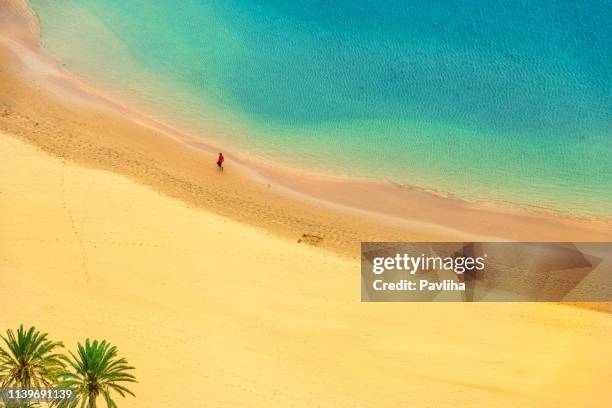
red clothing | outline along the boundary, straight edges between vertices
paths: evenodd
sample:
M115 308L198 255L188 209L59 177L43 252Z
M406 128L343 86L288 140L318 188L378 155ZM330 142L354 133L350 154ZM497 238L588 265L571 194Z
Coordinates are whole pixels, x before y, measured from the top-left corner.
M223 154L222 156L220 153L217 163L219 166L223 164L224 160Z

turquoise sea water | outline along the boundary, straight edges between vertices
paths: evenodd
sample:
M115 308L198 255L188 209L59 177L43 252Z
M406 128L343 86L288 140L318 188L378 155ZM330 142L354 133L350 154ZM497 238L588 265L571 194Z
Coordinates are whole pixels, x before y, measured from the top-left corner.
M174 124L214 135L216 143L230 145L267 159L320 172L386 180L477 200L493 200L587 216L612 217L612 3L607 1L448 1L444 2L380 1L354 1L156 0L30 0L41 24L43 44L72 71Z

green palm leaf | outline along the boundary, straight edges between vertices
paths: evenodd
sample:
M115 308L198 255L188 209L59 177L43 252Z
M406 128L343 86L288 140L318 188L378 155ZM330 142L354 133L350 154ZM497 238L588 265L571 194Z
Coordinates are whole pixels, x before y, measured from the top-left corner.
M33 327L26 331L21 324L16 334L11 330L7 330L6 336L0 336L5 344L0 344L0 387L50 387L57 379L59 374L65 367L65 357L55 351L64 345L60 342L53 342L47 339L47 333L41 333Z
M122 383L136 382L135 377L129 372L135 368L130 366L125 359L117 357L118 349L105 341L100 342L87 339L84 346L79 342L76 356L70 351L69 370L64 370L61 374L61 380L56 386L64 388L71 388L77 394L74 399L59 402L55 404L60 408L74 408L78 407L89 408L95 408L99 397L103 398L107 408L118 408L110 393L115 392L124 397L128 394L134 396L133 392L126 388Z

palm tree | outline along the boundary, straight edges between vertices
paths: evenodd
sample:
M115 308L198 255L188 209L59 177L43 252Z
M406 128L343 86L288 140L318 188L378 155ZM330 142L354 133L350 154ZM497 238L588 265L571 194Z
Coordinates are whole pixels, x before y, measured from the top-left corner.
M131 382L136 382L135 377L128 372L133 369L124 358L117 358L117 348L106 341L99 342L95 339L92 343L88 338L84 346L79 342L78 347L78 357L71 352L72 358L69 363L73 371L65 371L61 373L62 380L56 386L71 389L75 391L75 397L69 400L60 401L57 405L61 408L83 407L96 408L97 396L102 395L108 408L116 408L117 406L111 396L111 391L115 391L124 398L128 394L135 396L132 392L120 383Z
M34 387L38 388L51 386L65 367L64 356L55 352L55 350L64 346L61 342L53 342L47 339L47 333L41 333L32 327L26 332L22 324L17 331L17 336L11 329L7 330L6 337L0 336L6 345L6 349L0 345L0 387L14 387L29 388Z

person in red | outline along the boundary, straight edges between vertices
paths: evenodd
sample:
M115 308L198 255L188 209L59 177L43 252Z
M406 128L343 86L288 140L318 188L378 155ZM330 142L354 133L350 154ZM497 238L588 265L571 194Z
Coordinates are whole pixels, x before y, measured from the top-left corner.
M218 168L221 170L223 170L223 167L224 157L222 153L219 153L219 156L217 162Z

